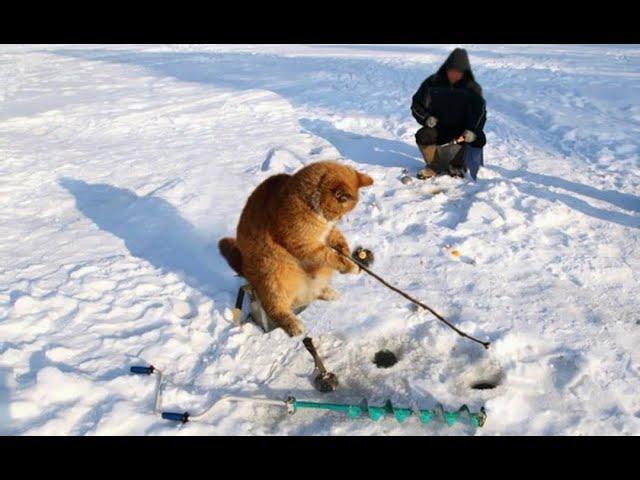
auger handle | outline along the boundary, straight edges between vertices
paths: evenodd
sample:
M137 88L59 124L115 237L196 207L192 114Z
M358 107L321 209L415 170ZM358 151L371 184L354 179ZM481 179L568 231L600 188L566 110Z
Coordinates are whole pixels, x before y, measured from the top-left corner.
M183 424L188 422L189 420L189 413L187 412L180 413L178 412L162 412L161 417L166 420L177 421L182 422Z
M149 375L154 373L156 369L152 366L132 366L130 369L130 373L139 374L144 374Z

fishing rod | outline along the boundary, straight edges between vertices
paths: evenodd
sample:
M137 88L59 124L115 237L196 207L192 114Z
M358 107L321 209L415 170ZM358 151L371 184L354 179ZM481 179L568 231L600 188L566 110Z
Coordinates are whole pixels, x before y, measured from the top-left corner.
M490 347L490 342L486 342L478 339L466 333L458 328L440 314L430 307L422 302L410 296L409 294L390 284L381 277L368 268L364 263L372 264L372 253L368 250L359 247L354 251L353 255L349 256L336 248L331 247L342 256L352 261L368 274L390 289L398 293L416 305L430 312L438 319L444 323L450 328L460 335L482 345L486 349Z

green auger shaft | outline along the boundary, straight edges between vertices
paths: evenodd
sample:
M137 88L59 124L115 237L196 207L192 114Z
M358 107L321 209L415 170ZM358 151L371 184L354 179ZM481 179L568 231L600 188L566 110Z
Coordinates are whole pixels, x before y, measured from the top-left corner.
M290 413L295 413L297 409L303 408L310 409L320 409L347 413L350 418L356 418L362 415L368 414L370 418L375 422L385 415L394 415L397 421L401 423L408 417L417 413L422 423L426 425L435 417L441 418L446 422L449 427L461 419L461 414L465 413L469 416L471 423L474 427L483 427L487 417L484 407L480 408L480 412L473 413L465 404L456 411L445 411L442 405L432 409L415 409L394 407L391 401L387 400L383 406L370 406L365 398L359 405L349 404L342 404L302 401L297 400L293 397L287 398L287 406Z

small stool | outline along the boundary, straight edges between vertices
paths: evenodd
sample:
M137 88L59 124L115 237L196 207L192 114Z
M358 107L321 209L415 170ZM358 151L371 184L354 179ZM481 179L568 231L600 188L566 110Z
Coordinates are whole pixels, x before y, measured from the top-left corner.
M267 333L279 327L268 315L263 308L254 290L249 283L241 287L238 291L234 312L234 319L238 325L247 321L251 321L260 327L266 333ZM249 299L249 311L243 322L242 317L243 306L245 294L247 294ZM304 311L309 304L305 304L293 310L293 314L297 315Z

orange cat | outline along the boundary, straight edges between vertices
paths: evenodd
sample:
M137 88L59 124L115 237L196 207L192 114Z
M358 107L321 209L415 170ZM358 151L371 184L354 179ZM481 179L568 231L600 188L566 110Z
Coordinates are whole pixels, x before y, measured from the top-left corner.
M237 229L237 238L224 238L219 241L219 250L234 270L247 279L255 291L265 311L274 322L291 336L303 334L303 323L291 310L317 299L334 300L339 294L328 285L335 270L344 273L359 273L359 267L333 250L333 246L350 257L351 253L346 240L334 223L356 206L359 196L359 188L371 185L373 181L368 175L336 162L325 161L309 164L293 175L281 174L270 177L258 186L250 196L243 210Z

